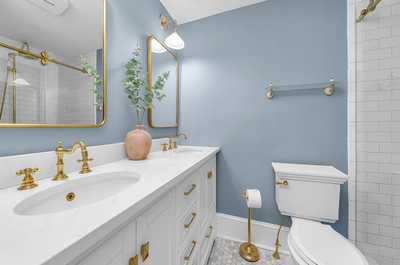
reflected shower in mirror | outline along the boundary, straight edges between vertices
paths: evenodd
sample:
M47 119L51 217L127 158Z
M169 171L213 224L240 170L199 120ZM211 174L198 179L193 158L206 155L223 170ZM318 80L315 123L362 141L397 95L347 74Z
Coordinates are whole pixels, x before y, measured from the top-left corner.
M148 78L149 86L150 88L157 77L164 73L169 73L169 77L166 81L164 88L164 94L167 96L161 101L154 101L154 108L149 110L148 121L150 127L159 128L178 127L179 115L179 63L176 55L162 42L152 36L149 36L148 41Z
M97 127L104 123L105 116L104 81L103 73L105 53L104 45L105 31L105 0L82 1L78 0L39 1L27 0L21 1L5 0L1 2L0 17L0 127Z

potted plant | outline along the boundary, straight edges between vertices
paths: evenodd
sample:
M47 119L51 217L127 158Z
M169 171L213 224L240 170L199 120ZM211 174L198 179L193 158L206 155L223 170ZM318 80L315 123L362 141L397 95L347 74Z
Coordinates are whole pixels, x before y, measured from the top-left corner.
M153 108L153 100L155 99L161 101L165 96L163 89L166 82L169 76L169 71L158 76L153 86L149 86L146 81L142 72L143 70L141 59L141 49L138 48L134 50L132 58L125 64L125 78L123 82L124 88L130 102L135 111L137 122L135 130L132 131L127 134L125 140L125 148L128 158L132 160L142 160L146 159L150 151L152 140L151 135L145 130L144 123L145 114L147 110Z

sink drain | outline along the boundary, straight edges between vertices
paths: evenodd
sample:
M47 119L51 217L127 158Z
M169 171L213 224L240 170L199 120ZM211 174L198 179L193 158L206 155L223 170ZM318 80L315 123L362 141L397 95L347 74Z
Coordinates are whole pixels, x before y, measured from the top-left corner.
M66 200L69 201L73 201L74 200L76 195L74 194L76 193L71 192L66 195Z

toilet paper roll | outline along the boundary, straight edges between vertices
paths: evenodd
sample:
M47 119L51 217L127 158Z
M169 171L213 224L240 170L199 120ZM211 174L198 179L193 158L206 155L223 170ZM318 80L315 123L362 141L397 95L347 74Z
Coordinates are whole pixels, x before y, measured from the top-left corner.
M246 197L247 207L250 208L261 208L262 204L261 194L259 190L257 189L247 189L246 192Z

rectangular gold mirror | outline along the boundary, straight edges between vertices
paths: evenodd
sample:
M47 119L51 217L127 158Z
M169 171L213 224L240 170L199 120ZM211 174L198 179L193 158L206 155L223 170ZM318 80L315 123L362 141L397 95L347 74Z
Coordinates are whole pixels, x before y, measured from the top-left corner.
M164 93L166 97L161 101L153 101L154 108L148 110L148 123L151 128L177 128L179 124L179 62L177 56L161 41L152 36L148 37L147 45L148 59L147 70L148 87L152 87L155 78L163 73L169 72L169 77L166 82L164 88Z
M55 0L47 1L25 0L3 0L0 9L0 127L53 127L80 128L101 127L106 120L106 0L93 0L89 1L75 0Z

